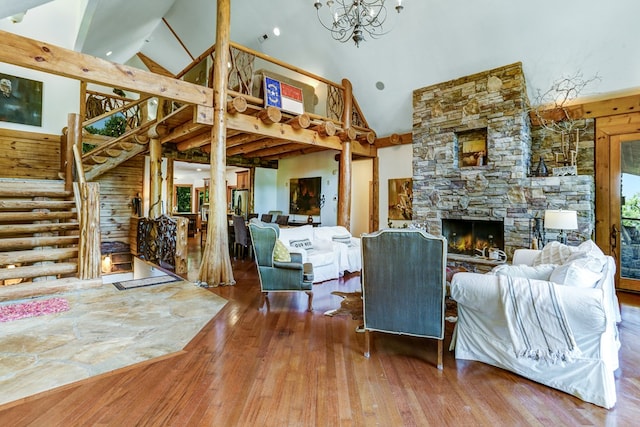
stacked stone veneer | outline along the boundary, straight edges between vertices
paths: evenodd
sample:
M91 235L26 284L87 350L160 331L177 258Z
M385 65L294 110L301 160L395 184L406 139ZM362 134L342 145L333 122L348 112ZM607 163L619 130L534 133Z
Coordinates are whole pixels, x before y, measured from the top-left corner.
M530 218L543 215L545 209L571 209L578 210L580 233L570 234L570 239L581 240L591 234L593 221L593 177L585 175L541 178L528 176L532 156L530 124L527 108L528 102L524 75L520 63L514 64L416 90L413 95L413 194L414 221L425 223L429 233L440 235L442 231L442 219L504 220L505 250L510 256L515 248L530 247ZM459 137L467 131L486 129L487 160L483 166L465 166L461 164ZM547 238L555 238L555 232L547 234Z

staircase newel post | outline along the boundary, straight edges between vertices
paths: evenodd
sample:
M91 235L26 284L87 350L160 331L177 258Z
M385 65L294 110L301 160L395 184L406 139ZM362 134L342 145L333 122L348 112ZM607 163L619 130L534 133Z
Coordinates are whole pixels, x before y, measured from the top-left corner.
M66 132L66 138L63 134L61 151L62 159L62 163L65 185L65 191L73 191L73 165L74 161L73 152L73 146L78 145L80 154L82 152L81 148L82 140L82 123L79 115L75 113L69 113Z
M100 245L101 241L100 224L100 198L99 183L93 182L79 184L80 201L80 229L78 259L78 274L80 279L95 279L101 277L101 254Z

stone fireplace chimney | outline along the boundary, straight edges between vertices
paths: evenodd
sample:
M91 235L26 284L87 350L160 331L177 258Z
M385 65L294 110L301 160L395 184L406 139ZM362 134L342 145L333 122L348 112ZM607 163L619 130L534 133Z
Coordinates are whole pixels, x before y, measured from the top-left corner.
M591 225L593 213L593 176L533 178L528 175L531 167L531 137L526 86L521 62L502 67L416 90L413 94L413 199L414 220L426 223L429 233L442 235L442 220L501 221L504 225L504 249L510 257L515 248L530 247L532 217L541 216L545 208L584 210L578 215L587 216Z

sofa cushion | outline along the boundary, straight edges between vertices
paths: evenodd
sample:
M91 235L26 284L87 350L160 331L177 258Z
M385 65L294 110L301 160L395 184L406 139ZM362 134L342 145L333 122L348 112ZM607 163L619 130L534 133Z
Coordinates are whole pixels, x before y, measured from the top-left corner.
M296 249L307 249L305 250L313 249L313 244L307 237L303 239L289 240L289 246Z
M273 257L274 261L283 262L291 262L291 256L288 250L282 241L276 239L274 250L274 254Z
M582 260L588 260L585 258L569 262L555 268L555 269L551 274L549 280L552 282L564 285L585 288L593 288L602 277L602 273L595 272L583 266Z
M513 265L503 264L493 268L489 274L517 277L522 277L532 279L543 280L548 281L552 273L557 266L552 264L542 264L537 266L521 265Z

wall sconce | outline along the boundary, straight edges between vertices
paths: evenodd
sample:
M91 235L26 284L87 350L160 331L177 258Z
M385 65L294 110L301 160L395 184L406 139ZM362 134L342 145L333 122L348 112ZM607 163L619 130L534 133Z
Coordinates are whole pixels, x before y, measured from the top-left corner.
M570 210L546 210L544 218L545 228L554 229L559 229L561 230L556 239L565 245L567 241L567 237L565 230L578 230L577 221L577 212Z

